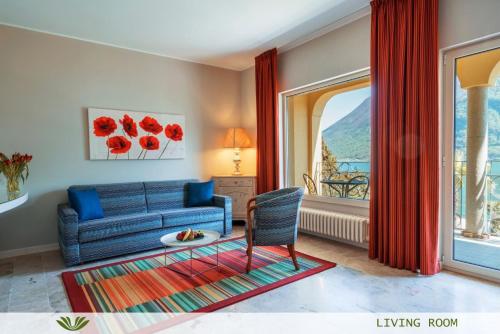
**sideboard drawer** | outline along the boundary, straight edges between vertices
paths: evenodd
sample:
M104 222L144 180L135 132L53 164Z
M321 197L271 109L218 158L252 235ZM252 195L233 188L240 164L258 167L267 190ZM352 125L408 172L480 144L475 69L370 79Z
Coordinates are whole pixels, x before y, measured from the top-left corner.
M237 214L237 215L246 214L246 207L249 197L251 190L249 192L235 191L227 191L228 187L223 188L226 190L226 194L231 197L233 201L232 204L233 208L233 212Z
M232 177L229 177L225 178L220 178L218 181L219 186L224 187L252 187L254 186L253 182L253 178L242 177L240 178Z
M220 194L224 194L230 196L237 194L243 194L243 195L252 197L255 196L254 189L253 187L215 187L215 192Z
M214 176L213 179L215 182L215 193L232 197L233 220L246 220L246 206L249 199L255 196L256 192L255 187L255 176Z

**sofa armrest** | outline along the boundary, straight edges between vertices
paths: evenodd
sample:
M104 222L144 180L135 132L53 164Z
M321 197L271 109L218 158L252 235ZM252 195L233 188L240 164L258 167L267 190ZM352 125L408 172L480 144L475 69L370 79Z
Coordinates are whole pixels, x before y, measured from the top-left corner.
M231 197L227 196L218 195L214 195L213 197L214 203L215 206L220 207L224 209L224 235L230 235L232 232L232 201Z
M67 204L59 204L57 209L58 213L58 225L60 241L62 241L66 245L71 245L78 244L78 213Z

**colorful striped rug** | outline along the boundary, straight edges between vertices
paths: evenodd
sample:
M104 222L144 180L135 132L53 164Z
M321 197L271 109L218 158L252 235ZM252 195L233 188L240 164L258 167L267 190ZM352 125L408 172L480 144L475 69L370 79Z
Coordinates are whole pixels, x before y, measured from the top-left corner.
M326 261L301 253L297 253L300 270L296 271L285 247L276 246L254 247L252 270L247 274L245 268L247 260L246 249L246 241L242 238L219 241L219 270L209 270L198 276L190 278L164 267L165 261L164 253L100 266L81 270L64 272L62 277L73 312L163 312L168 313L191 312L210 312L334 267L335 263ZM189 252L181 249L167 253L167 264L189 260ZM215 260L216 246L214 244L196 249L202 256ZM200 272L206 269L210 266L195 260L192 267ZM173 266L182 266L182 262Z

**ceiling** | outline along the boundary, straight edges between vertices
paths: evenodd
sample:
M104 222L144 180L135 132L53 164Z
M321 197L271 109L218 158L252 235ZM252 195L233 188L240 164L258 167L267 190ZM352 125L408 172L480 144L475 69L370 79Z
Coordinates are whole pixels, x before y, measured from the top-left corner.
M270 47L286 47L324 30L333 23L369 5L369 0L84 0L0 0L0 24L16 26L149 53L237 70L242 70L252 66L256 55Z

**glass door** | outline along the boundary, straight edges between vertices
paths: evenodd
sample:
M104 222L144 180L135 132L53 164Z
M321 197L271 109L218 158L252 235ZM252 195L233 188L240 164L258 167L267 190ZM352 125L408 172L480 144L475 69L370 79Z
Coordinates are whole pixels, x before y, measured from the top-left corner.
M444 113L445 131L443 139L444 149L444 233L444 265L453 268L496 279L500 278L500 40L487 41L446 52L444 59Z

